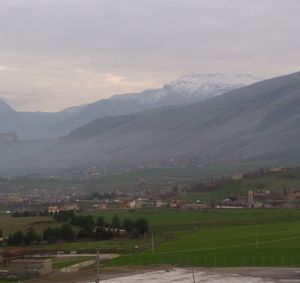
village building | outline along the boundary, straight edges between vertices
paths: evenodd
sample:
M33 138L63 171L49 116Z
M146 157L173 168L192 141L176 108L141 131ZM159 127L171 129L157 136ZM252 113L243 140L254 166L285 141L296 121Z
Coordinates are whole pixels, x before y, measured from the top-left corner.
M283 168L279 166L276 166L272 168L271 167L270 172L276 173L281 172L284 170Z
M288 194L288 200L299 200L300 198L300 189L295 189L294 191Z
M155 205L157 208L161 208L163 205L162 199L161 201L160 199L155 201Z
M97 205L99 206L97 208L100 210L106 210L108 208L108 204L105 202L103 202Z
M232 176L232 180L242 180L244 176L242 175L244 174L237 173Z
M48 213L50 214L54 214L59 212L60 210L61 209L57 206L49 206L48 209Z

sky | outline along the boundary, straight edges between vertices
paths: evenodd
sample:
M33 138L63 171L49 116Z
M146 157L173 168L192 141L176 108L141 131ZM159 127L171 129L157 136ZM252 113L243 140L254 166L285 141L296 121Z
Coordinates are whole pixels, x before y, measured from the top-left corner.
M57 111L69 106L85 104L117 94L139 91L150 88L157 88L189 72L214 73L248 73L265 77L270 77L300 71L300 0L295 0L0 0L0 97L17 110L28 111Z

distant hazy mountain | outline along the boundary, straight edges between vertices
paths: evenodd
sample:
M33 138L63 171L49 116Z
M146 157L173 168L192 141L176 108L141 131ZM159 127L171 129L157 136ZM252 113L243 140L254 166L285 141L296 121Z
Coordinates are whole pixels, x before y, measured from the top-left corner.
M185 165L223 164L245 162L256 164L261 163L300 164L300 127L300 73L296 73L260 82L201 102L185 105L155 109L129 115L101 118L72 131L70 135L42 148L25 157L21 161L6 163L2 169L6 168L30 171L51 171L68 170L72 168L83 168L94 165L104 165L116 168L166 165L170 166ZM20 144L18 150L22 152Z
M202 100L217 96L238 88L263 80L264 79L247 74L222 74L218 73L214 74L200 74L194 72L181 77L177 80L165 85L161 89L147 90L141 93L137 93L113 96L111 99L126 99L131 98L137 100L142 104L160 106L178 105Z
M30 112L17 112L7 105L4 101L0 101L0 132L16 132L21 139L32 139L55 138L59 136L67 135L72 130L78 127L86 124L98 118L112 116L124 115L164 106L181 105L204 100L261 80L260 78L249 75L237 74L226 75L222 74L202 74L192 73L182 77L160 89L146 90L140 93L117 95L107 99L100 100L92 104L72 107L56 113Z

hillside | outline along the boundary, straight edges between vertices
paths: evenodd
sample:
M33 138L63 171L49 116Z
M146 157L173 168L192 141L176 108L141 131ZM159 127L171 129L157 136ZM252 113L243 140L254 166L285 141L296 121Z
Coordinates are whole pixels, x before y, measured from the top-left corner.
M69 136L62 139L45 151L27 160L26 164L18 164L24 168L31 166L32 170L68 170L72 168L82 168L93 165L103 165L117 168L124 167L130 168L193 165L244 163L269 164L297 164L299 160L299 143L300 131L298 126L300 121L300 72L257 83L205 101L182 106L164 108L146 111L131 115L104 118L96 120L71 132Z
M165 85L160 89L156 89L146 90L140 93L116 95L108 99L103 99L87 105L83 105L76 107L71 107L59 112L54 113L38 112L17 112L8 105L4 101L0 100L0 120L6 123L0 123L0 133L11 132L17 133L20 138L29 140L32 139L55 138L69 134L71 130L88 123L98 118L130 114L150 109L173 105L181 105L204 100L261 80L260 78L249 75L235 74L228 75L220 74L211 74L207 75L203 74L192 73L181 77L177 80Z

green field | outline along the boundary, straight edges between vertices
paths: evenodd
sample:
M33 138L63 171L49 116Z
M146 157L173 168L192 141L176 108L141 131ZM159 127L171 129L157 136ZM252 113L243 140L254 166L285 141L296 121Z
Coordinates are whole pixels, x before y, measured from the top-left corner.
M15 232L18 230L20 230L24 232L29 227L34 227L34 228L37 232L42 233L42 232L46 227L54 225L54 221L52 217L13 217L9 215L4 214L0 214L0 228L3 232L5 238L6 237L11 233Z
M218 209L202 211L180 211L168 209L143 209L134 211L124 210L110 210L94 213L94 217L102 216L108 221L117 213L121 219L129 218L133 220L143 217L147 219L154 236L154 251L151 250L151 232L142 238L134 239L116 239L108 241L98 241L75 242L59 244L33 246L32 249L77 251L86 250L98 250L110 252L115 251L121 253L119 258L106 263L107 266L124 265L143 265L162 264L210 266L300 266L300 210L276 209ZM14 218L6 216L2 216L8 228L4 231L23 228L34 223L41 223L35 225L43 225L39 218Z
M249 190L258 191L264 189L268 189L275 193L281 194L284 187L288 192L300 187L300 169L295 172L291 173L282 172L274 173L265 173L263 176L247 178L240 180L229 180L224 182L217 185L216 188L208 192L194 191L190 192L182 197L189 201L193 201L198 200L205 201L222 200L230 196L235 196L244 195L246 196Z
M147 237L142 239L118 239L107 241L93 241L71 242L60 244L50 244L35 246L34 249L47 250L63 250L68 252L71 251L94 251L98 250L102 252L121 253L128 253L132 252L135 246L138 245L142 247L148 247L149 243Z
M202 266L300 266L300 211L276 210L239 210L219 211L215 210L207 213L196 212L168 213L159 213L149 218L153 220L154 238L155 245L153 253L149 245L148 250L132 254L127 254L108 263L108 265L138 265L161 264L189 265Z
M53 268L57 270L57 269L61 269L67 267L89 260L93 260L96 258L94 257L80 257L76 258L77 257L73 258L54 258L53 263Z

